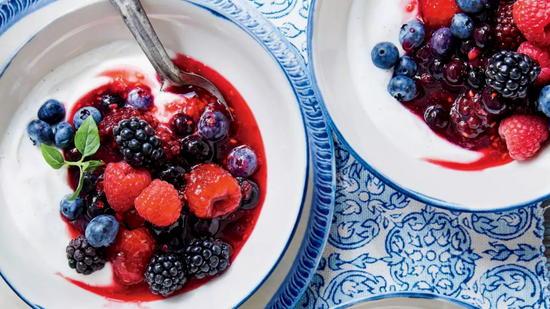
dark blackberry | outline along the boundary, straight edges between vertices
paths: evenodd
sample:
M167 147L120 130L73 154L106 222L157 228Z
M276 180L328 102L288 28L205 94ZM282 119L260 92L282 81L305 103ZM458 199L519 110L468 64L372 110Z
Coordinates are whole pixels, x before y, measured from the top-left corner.
M185 183L185 176L186 170L182 167L177 165L169 164L165 164L157 170L154 177L172 184L176 188L180 188L184 187Z
M182 257L180 255L173 253L157 253L152 258L145 272L145 278L150 288L152 293L156 295L160 294L165 297L169 296L176 291L181 289L186 282L186 276L184 264Z
M136 117L133 117L128 120L123 120L114 128L113 132L116 142L119 146L124 158L130 165L139 166L158 163L163 158L164 154L161 140L155 135L155 131L145 120L141 120Z
M495 28L496 46L498 49L503 50L516 51L520 44L525 41L525 38L517 27L514 20L513 13L513 9L514 3L511 2L501 1L500 6L497 12L496 24Z
M541 68L530 56L509 51L500 51L491 57L486 71L486 83L501 94L504 98L517 99L526 99L529 87L541 72Z
M78 274L89 275L94 272L100 270L104 267L106 260L106 255L104 249L99 248L95 248L89 245L88 242L84 236L79 236L78 238L71 240L69 244L66 248L66 252L68 260L68 264L70 268L75 269Z
M109 110L114 107L119 108L121 108L125 106L126 102L122 97L115 95L106 94L101 96L100 101L100 107L105 111Z
M184 260L187 265L187 271L189 275L193 275L198 279L217 275L222 273L229 267L230 263L229 259L232 254L232 248L226 243L218 239L214 239L210 237L199 238L191 241L185 250Z

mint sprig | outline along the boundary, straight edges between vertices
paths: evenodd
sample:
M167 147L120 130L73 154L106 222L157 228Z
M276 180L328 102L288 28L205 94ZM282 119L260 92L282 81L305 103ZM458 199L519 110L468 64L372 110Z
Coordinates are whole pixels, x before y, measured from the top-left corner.
M69 199L69 201L75 200L79 195L83 185L83 177L85 172L93 172L105 164L100 161L84 161L84 159L96 153L100 146L100 139L97 125L96 124L92 117L87 117L78 130L75 135L75 145L78 151L82 154L82 158L77 162L66 161L60 151L52 147L45 144L41 144L41 152L46 162L53 168L57 170L66 165L78 167L80 171L79 184L75 192Z

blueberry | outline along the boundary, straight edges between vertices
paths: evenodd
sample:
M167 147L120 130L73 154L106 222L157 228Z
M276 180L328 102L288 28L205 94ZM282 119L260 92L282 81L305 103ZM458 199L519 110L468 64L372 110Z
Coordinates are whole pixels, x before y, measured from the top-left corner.
M242 178L238 178L242 193L242 197L240 207L245 210L252 209L259 205L260 195L260 190L258 185L253 181L248 179Z
M235 176L240 177L248 177L252 175L256 170L258 165L258 161L257 156L253 149L246 145L234 148L229 154L227 160L227 167L230 172Z
M550 86L545 86L542 90L540 94L538 108L539 111L543 112L546 116L550 117Z
M387 42L383 42L377 44L373 49L371 53L371 57L373 62L376 67L383 69L389 69L394 66L397 62L399 58L399 54L398 50L394 44Z
M63 120L65 116L65 108L63 104L56 100L48 100L41 106L38 112L38 118L51 125L59 122Z
M87 106L89 107L84 107L78 110L75 114L73 120L74 125L77 130L78 130L86 118L91 115L96 123L97 125L102 120L102 116L100 111L97 109L93 107Z
M219 111L212 111L206 110L202 115L198 123L198 131L201 136L210 141L216 142L226 137L229 131L229 122L225 115Z
M74 200L69 202L69 197L70 199L71 195L67 195L61 200L60 205L60 210L62 214L66 219L70 220L74 220L81 216L82 212L83 214L84 206L83 201L79 198L78 197Z
M70 146L73 142L74 137L75 133L73 128L69 123L65 122L61 122L56 125L54 129L54 133L55 145L60 148L66 148Z
M472 19L467 15L463 13L455 14L452 20L450 29L451 29L452 34L456 37L461 39L465 39L471 36L473 32L474 27L474 23Z
M478 13L484 9L489 1L490 0L456 0L456 2L460 9L467 13Z
M183 155L191 164L200 163L211 160L213 156L213 149L211 145L206 141L199 136L195 135L190 135L180 140L181 151Z
M473 38L478 48L483 49L490 46L494 39L494 30L492 26L488 24L484 23L484 24L477 25L474 29L473 36Z
M51 126L45 122L41 120L34 120L29 123L27 128L27 132L31 140L33 141L34 145L39 145L43 143L47 145L51 145L54 144L54 135Z
M132 107L139 110L147 110L151 108L153 104L153 100L151 94L147 91L139 87L135 88L129 92L127 100L127 104Z
M186 136L192 134L194 130L194 122L192 118L184 114L177 114L172 120L172 124L171 122L173 132L181 136Z
M434 106L429 106L426 110L424 114L424 120L428 126L435 130L440 130L446 128L448 124L449 120L449 114L444 108L439 105L432 105Z
M415 98L416 94L416 90L417 90L415 82L410 78L402 75L399 75L392 78L389 83L387 88L389 93L396 99L403 102L410 101Z
M454 38L452 34L450 29L446 27L443 27L435 31L430 41L430 45L432 53L436 56L442 57L447 56L453 51L454 43Z
M119 224L115 217L110 215L99 215L90 221L86 228L85 235L90 245L97 248L102 247L106 247L115 242L119 227Z
M118 108L122 108L126 104L125 100L121 97L116 95L105 94L101 96L100 103L101 109L105 111L110 110L111 106L115 106Z
M418 69L417 63L410 57L409 56L405 56L401 58L400 58L394 70L396 75L402 75L410 77L414 77Z
M425 29L422 23L417 20L412 20L402 26L400 30L399 36L399 40L402 46L405 51L410 51L420 46L424 42L425 36Z

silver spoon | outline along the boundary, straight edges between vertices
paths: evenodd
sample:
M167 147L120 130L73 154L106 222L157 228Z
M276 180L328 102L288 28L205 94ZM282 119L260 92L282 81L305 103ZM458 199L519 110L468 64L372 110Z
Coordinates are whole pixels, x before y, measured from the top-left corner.
M196 86L209 92L217 98L220 103L224 106L232 121L233 116L223 96L213 83L205 78L197 74L183 72L171 60L156 33L146 13L141 4L140 0L109 0L118 10L128 28L135 38L137 42L159 75L162 83L161 91L165 91L169 87Z

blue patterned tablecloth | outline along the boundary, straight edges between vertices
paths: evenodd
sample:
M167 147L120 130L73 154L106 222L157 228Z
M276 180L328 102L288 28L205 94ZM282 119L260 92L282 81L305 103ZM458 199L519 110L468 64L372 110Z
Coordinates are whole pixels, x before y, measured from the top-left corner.
M298 308L332 309L344 307L360 300L392 294L422 295L426 297L442 297L483 309L506 308L537 309L550 308L546 260L542 243L544 238L543 213L539 204L512 211L499 213L475 214L456 212L439 209L413 200L394 190L378 179L359 163L335 137L337 177L336 205L328 242L317 272L304 296L300 301ZM310 0L248 0L280 29L307 60L306 28L310 4Z

